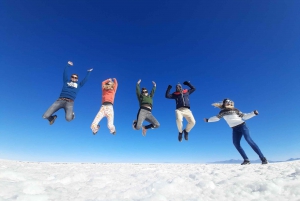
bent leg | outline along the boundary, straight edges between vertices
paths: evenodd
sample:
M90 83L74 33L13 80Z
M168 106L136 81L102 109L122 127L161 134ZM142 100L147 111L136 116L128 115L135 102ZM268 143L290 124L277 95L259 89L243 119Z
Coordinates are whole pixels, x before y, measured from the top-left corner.
M178 109L175 110L176 122L179 133L182 133L183 131L183 122L182 124L183 120L183 117L182 112Z
M190 109L185 109L183 115L186 119L188 123L185 130L187 131L185 132L190 132L190 130L194 127L196 122L192 113Z
M97 133L99 129L98 125L101 120L104 116L104 108L102 105L101 107L94 119L91 125L91 127L90 127L93 133Z
M150 111L147 115L146 119L144 119L150 123L150 124L144 127L147 129L151 129L149 128L153 129L158 128L160 125L156 118L153 116L151 112Z
M114 133L115 132L114 119L114 110L112 105L108 105L110 106L105 106L105 115L107 118L107 124L108 128L110 131L110 133Z
M74 117L73 114L73 110L74 102L65 102L65 104L64 108L66 115L65 113L65 118L68 122L72 121Z
M52 115L57 111L63 107L64 105L63 101L58 100L54 102L43 115L44 120L45 119L48 119L50 122L53 118L53 116Z
M137 116L137 118L136 127L135 127L138 131L142 126L143 121L146 119L146 114L147 110L141 109L140 108Z

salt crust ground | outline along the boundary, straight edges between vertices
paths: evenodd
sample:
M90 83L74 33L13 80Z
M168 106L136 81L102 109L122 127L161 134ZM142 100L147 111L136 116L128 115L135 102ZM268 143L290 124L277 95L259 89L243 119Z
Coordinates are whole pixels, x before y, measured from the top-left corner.
M266 165L254 164L243 166L236 164L125 164L112 163L110 164L84 163L56 163L20 162L16 161L0 160L0 201L96 201L224 201L300 201L300 161L296 161L279 163L274 163Z

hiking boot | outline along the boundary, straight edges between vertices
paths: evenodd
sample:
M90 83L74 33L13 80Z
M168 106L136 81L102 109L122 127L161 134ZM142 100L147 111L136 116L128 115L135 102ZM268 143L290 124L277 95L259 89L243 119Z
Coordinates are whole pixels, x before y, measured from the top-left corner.
M182 140L182 133L179 132L178 139L180 143Z
M251 162L247 159L245 159L243 163L240 164L243 165L249 165L250 163Z
M146 136L147 128L146 130L145 126L142 126L142 135L145 136Z
M138 130L136 128L137 120L134 120L132 126L134 130Z
M265 157L261 159L262 163L262 166L264 164L268 164L268 162L266 158Z
M93 135L96 135L100 128L100 125L97 125L97 129L92 129L93 133Z
M52 116L52 120L50 121L49 122L50 126L51 125L55 122L55 120L57 117L57 115L53 115L55 116Z
M187 142L188 140L188 132L185 130L183 130L184 134L184 137Z

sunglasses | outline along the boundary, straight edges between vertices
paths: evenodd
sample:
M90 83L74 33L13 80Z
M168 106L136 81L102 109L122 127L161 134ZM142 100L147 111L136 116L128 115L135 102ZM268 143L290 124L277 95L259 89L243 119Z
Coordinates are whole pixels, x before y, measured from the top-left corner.
M71 78L77 79L79 78L75 76L71 76Z
M233 102L230 100L226 100L225 102L226 106L227 104L231 104Z
M144 93L148 93L148 91L146 90L141 91Z

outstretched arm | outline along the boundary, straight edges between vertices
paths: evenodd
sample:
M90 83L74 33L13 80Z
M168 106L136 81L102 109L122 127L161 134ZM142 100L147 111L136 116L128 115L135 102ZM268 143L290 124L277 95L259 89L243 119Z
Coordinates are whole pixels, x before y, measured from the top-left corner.
M259 114L257 110L252 111L254 112L248 113L242 113L241 117L242 117L243 120L247 120Z
M68 68L69 66L73 66L73 62L69 61L68 62L64 70L63 77L63 81L64 83L68 81Z
M217 116L215 116L208 118L209 119L205 118L204 117L204 121L207 122L216 122L220 120L221 119Z
M80 83L79 85L82 87L86 82L87 81L89 77L91 72L93 69L89 69L88 71L87 69L87 73L85 77Z

